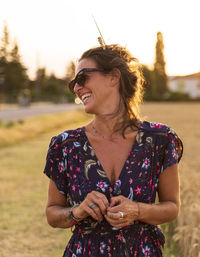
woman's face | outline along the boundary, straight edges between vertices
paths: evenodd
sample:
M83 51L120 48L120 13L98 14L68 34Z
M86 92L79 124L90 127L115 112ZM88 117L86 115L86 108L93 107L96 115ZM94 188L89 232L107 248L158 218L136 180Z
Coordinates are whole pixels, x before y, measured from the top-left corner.
M105 74L99 70L94 72L87 72L86 74L87 78L83 86L76 83L74 89L75 94L80 98L84 105L86 113L101 114L106 114L114 111L116 107L119 102L119 93L118 86L116 86L116 78L111 74ZM79 63L76 70L76 74L85 68L98 68L94 60L88 58L86 59L82 59Z

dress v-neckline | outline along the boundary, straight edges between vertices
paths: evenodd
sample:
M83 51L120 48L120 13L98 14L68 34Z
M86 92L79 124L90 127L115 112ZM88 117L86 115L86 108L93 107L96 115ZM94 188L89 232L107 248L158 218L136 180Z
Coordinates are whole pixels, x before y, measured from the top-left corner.
M96 152L95 152L93 147L88 138L85 131L85 125L83 128L82 126L84 134L88 143L88 144L92 150L94 154L94 157L101 170L105 173L106 178L108 181L110 185L113 185L117 182L116 181L121 180L122 174L123 176L123 172L125 169L125 167L127 163L128 160L129 162L129 159L132 153L135 149L137 144L137 140L136 138L138 134L140 131L142 124L141 122L139 129L138 127L138 130L133 143L132 144L131 150L128 153L128 155L125 160L123 166L122 164L122 168L119 174L117 179L115 181L114 183L112 183L107 174L107 173L103 167L103 166L100 161L96 154Z

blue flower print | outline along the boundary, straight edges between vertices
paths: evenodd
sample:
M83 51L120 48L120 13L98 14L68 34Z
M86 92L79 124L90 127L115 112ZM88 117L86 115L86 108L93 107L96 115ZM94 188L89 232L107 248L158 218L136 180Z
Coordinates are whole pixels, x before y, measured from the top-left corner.
M62 141L66 140L66 138L67 138L69 134L67 132L63 132L65 133L62 133Z

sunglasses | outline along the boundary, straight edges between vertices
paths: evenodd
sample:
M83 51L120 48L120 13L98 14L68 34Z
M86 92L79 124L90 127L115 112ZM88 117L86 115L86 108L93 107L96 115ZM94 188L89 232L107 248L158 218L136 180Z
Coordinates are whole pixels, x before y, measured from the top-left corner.
M74 93L74 88L76 83L81 86L85 86L84 85L88 77L87 73L94 72L98 72L96 71L102 72L106 70L102 68L84 68L80 71L79 71L75 78L69 83L69 88L72 93Z

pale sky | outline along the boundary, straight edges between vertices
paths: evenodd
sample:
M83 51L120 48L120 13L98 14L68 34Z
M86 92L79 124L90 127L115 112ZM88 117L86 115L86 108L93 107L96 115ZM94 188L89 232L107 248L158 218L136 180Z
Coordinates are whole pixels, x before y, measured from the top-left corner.
M54 72L57 76L62 77L65 73L67 64L71 59L77 60L84 51L98 44L97 38L99 35L91 15L94 15L107 44L116 43L126 46L141 63L152 66L155 58L155 52L156 34L159 30L163 33L165 48L166 70L169 75L181 75L193 73L200 71L200 0L152 0L100 0L102 1L91 0L0 0L0 39L2 36L3 26L5 21L8 26L12 40L16 39L18 43L23 62L28 69L29 75L33 77L38 66L42 67L45 66L48 72Z

